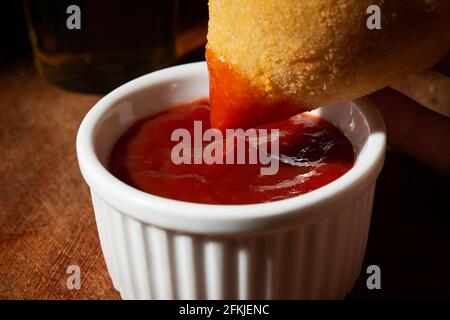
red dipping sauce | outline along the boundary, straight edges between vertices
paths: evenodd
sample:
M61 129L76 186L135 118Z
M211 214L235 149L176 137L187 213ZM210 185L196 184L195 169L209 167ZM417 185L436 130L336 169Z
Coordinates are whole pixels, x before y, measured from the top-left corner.
M202 121L203 130L210 129L210 111L208 99L202 99L191 103L175 106L161 113L135 123L117 142L112 152L109 167L112 174L129 185L147 193L167 198L184 201L209 204L250 204L267 202L291 198L319 188L335 180L351 169L354 163L354 152L352 144L338 128L319 117L308 114L300 114L283 121L261 126L257 128L279 128L279 139L280 159L278 172L274 175L261 175L260 170L262 164L174 164L171 158L172 148L179 142L171 140L172 131L179 128L186 128L193 137L194 121Z

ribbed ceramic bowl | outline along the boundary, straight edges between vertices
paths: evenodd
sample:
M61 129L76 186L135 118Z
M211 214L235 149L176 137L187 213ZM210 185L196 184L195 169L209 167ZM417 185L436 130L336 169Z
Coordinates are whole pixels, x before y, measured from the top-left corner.
M385 150L385 128L379 113L366 99L321 108L313 112L337 125L353 143L357 157L354 167L344 175L330 184L304 195L275 202L250 205L212 205L189 203L167 199L142 192L127 185L111 175L106 167L111 150L117 140L134 122L178 103L208 96L208 76L206 64L202 62L169 68L143 76L120 87L101 99L86 116L79 129L77 140L77 153L81 171L91 191L100 240L109 273L115 287L124 299L302 299L343 298L352 288L360 272L367 239L376 180L383 165Z

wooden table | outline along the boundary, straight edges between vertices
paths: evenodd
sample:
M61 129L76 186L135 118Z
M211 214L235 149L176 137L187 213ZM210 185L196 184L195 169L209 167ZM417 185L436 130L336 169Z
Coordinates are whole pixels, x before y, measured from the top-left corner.
M91 298L112 299L119 298L110 281L100 248L88 190L79 172L75 151L75 140L77 129L84 115L100 97L67 92L53 86L37 75L31 59L25 59L8 66L0 71L0 263L0 298L17 299L86 299ZM77 265L81 267L82 284L80 290L68 290L66 284L67 279L66 270L69 265Z
M76 131L84 115L101 96L67 92L48 84L36 72L29 57L0 68L0 299L118 299L119 295L113 288L107 272L100 248L88 190L81 177L76 160L75 143ZM438 175L419 163L391 151L378 184L372 223L363 273L353 292L349 295L349 299L410 298L450 298L450 179ZM370 263L379 265L382 272L382 290L370 292L365 285L365 269ZM66 285L67 277L66 271L69 265L78 265L81 270L81 290L69 290Z

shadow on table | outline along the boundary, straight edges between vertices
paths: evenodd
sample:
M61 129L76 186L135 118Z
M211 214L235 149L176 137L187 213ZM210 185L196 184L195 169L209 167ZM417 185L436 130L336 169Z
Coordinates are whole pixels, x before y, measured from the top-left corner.
M373 213L366 254L361 274L352 292L348 295L346 299L450 299L450 178L441 175L421 164L403 155L390 150L387 155L385 166L379 178L376 190ZM381 272L381 290L367 290L366 281L369 276L366 272L367 267L372 264L380 266Z

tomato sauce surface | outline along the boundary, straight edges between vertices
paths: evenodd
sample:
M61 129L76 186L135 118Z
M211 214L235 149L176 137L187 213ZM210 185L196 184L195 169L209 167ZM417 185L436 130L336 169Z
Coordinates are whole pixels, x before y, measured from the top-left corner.
M124 182L131 186L148 193L167 198L184 201L209 204L250 204L274 201L298 196L319 188L335 180L351 169L354 163L354 152L352 144L338 128L319 117L306 113L296 115L288 119L257 127L268 129L279 129L279 171L273 175L261 175L262 164L176 164L172 161L171 152L178 141L171 141L172 132L176 129L185 128L194 136L194 121L201 121L203 130L211 129L209 100L201 99L196 101L176 106L136 123L118 140L111 154L109 166L111 173ZM205 147L210 142L202 142Z

